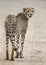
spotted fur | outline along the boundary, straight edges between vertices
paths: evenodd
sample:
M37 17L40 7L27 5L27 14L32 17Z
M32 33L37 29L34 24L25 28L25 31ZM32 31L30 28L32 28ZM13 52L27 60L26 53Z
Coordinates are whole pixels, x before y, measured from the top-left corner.
M8 61L9 57L8 48L9 38L12 44L12 49L11 60L14 60L14 51L16 51L16 58L18 58L20 54L20 58L23 58L23 54L22 51L23 53L23 48L25 37L26 32L27 30L29 17L30 19L34 13L34 8L25 8L24 7L23 12L20 13L15 16L16 15L8 15L5 21L5 25L6 35L6 58ZM21 34L21 49L19 54L19 40ZM15 34L17 38L16 40L16 44L15 41Z

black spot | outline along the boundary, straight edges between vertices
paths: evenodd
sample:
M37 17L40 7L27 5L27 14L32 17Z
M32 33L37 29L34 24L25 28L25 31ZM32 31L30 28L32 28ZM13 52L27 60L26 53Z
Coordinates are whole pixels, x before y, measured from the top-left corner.
M15 48L14 51L17 51L17 48Z
M23 44L25 43L21 43L21 45Z

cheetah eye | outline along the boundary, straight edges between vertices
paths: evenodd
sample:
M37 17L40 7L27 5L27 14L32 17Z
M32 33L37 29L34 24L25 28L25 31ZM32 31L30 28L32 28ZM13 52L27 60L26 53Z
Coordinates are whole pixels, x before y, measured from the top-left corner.
M34 12L33 10L32 12Z
M29 11L30 10L26 11L29 12Z

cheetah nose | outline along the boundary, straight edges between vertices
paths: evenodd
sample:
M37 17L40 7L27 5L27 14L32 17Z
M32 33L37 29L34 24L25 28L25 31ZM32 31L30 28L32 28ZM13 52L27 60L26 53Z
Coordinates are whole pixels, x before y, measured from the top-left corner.
M32 16L32 14L29 15Z

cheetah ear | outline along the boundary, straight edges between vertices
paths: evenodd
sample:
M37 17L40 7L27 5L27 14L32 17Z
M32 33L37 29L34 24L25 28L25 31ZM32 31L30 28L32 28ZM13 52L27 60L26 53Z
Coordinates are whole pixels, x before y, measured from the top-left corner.
M23 12L25 12L26 8L23 8Z

